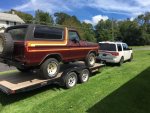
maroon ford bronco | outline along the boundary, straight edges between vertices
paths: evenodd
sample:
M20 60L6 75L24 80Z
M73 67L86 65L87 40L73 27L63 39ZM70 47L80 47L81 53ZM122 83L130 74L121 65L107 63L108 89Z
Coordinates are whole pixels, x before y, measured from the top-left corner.
M29 70L36 69L40 69L41 75L46 78L49 78L54 77L58 74L60 67L60 62L66 63L75 61L80 60L85 62L87 66L94 66L95 62L95 57L97 56L98 52L98 44L81 40L79 35L77 31L73 29L67 28L62 28L50 27L42 25L39 25L32 24L28 25L19 25L10 27L6 29L5 33L1 33L0 36L0 62L2 62L6 64L15 66L19 71L24 72L31 71Z

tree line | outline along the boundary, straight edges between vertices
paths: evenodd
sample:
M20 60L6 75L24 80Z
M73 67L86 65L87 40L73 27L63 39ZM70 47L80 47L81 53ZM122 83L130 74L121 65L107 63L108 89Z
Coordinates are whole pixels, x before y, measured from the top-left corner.
M24 13L19 11L15 11L15 13L19 16L27 23L32 23L48 25L55 25L57 24L70 27L76 28L78 31L82 40L86 40L94 42L107 41L121 41L125 42L129 45L150 45L150 12L147 12L138 16L133 20L132 21L129 19L128 18L124 20L116 20L110 19L103 21L105 20L101 20L96 24L98 25L93 26L93 25L89 23L81 22L76 16L72 16L62 12L58 12L53 15L50 14L41 10L37 10L34 17L30 14Z

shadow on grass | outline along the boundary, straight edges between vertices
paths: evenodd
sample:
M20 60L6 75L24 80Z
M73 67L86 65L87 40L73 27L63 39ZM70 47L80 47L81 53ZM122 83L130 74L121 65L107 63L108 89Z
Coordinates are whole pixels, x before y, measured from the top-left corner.
M150 113L150 67L144 71L140 73L137 77L128 82L124 85L115 91L113 92L102 100L86 111L89 113Z
M62 87L59 87L61 86L55 84L51 84L51 85L43 87L29 91L15 94L9 95L7 95L2 92L0 92L0 104L3 106L8 105L17 101L25 99L35 95L41 93L45 91L50 90L56 91L57 89L57 91L62 89Z

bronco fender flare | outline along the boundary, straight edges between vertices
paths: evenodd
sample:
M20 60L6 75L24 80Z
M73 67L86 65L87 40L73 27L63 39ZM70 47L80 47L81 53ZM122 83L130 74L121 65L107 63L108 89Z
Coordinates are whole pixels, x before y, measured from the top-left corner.
M51 58L56 58L59 62L62 61L63 58L61 54L59 53L53 53L51 54L47 54L42 60L39 64L40 66L46 59Z

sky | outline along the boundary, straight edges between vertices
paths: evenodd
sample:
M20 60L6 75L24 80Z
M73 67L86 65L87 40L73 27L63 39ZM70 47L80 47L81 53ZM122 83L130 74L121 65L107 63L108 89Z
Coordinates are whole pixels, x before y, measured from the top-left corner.
M103 19L104 20L111 19L115 19L122 20L128 18L132 19L136 17L137 15L150 11L150 0L1 0L0 3L0 11L7 11L11 9L15 9L21 11L32 14L34 16L35 13L34 12L38 9L48 12L52 15L56 12L64 12L71 15L75 15L80 21L82 21L93 24L93 25L97 24L99 20Z

